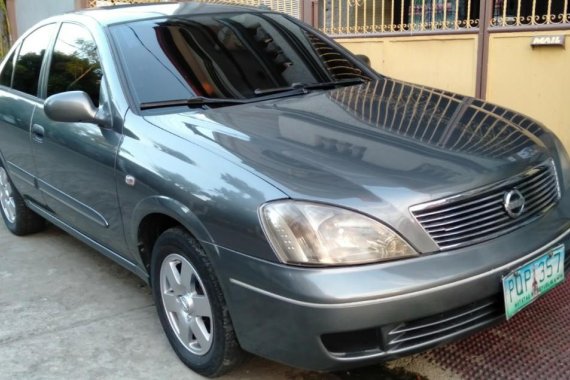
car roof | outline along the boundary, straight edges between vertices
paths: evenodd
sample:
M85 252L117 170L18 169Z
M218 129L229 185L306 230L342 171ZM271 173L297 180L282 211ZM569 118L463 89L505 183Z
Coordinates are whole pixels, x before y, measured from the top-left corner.
M105 25L155 18L194 14L194 15L203 14L241 12L245 11L252 12L263 12L264 8L259 8L237 5L229 5L214 3L208 3L197 1L182 1L180 2L158 3L144 4L124 5L101 7L84 10L74 13L80 15L90 17Z

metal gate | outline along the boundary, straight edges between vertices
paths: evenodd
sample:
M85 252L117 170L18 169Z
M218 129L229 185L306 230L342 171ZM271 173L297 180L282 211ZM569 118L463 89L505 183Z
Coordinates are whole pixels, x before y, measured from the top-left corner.
M241 5L257 7L265 6L275 11L282 12L296 18L308 21L312 20L312 15L306 20L304 16L307 12L303 5L308 1L300 0L195 0L201 2L234 5ZM159 0L108 0L104 1L100 0L89 0L89 6L94 7L115 5L130 4L157 3L164 2Z

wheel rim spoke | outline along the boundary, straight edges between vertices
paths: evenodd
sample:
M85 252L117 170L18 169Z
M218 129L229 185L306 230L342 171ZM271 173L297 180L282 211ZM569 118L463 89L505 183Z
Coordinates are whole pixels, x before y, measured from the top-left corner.
M190 322L190 328L197 341L201 348L209 347L210 343L210 335L207 330L201 318L193 318Z
M192 290L192 285L193 269L186 262L182 262L181 265L181 269L179 279L182 288L184 288L186 292L191 292Z
M16 207L14 198L12 188L6 173L5 169L0 167L0 203L3 212L6 218L10 223L14 223L16 218Z
M173 261L168 263L167 264L167 268L165 271L165 275L171 290L173 290L176 295L182 294L183 290L180 285L180 277L179 273L177 269L177 263Z
M194 313L196 316L203 317L207 317L211 318L211 306L209 301L207 297L203 296L196 295L192 296L192 298L193 303L194 307Z
M175 313L181 313L182 309L182 308L178 300L177 296L172 293L164 293L163 295L163 299L165 308L168 312Z
M179 314L178 321L179 333L179 337L185 345L186 346L190 345L191 339L191 332L194 332L191 330L191 326L189 322L184 316L180 315Z
M8 200L6 208L7 214L7 218L12 222L14 222L15 218L15 203L13 198L12 198Z
M213 328L212 307L200 277L193 266L184 256L174 253L167 256L163 261L160 272L160 287L163 307L172 330L183 345L192 353L201 356L206 354L212 346L214 333Z

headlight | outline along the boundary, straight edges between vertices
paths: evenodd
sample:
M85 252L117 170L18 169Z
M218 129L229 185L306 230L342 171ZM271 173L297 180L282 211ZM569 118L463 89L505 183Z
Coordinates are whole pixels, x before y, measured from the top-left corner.
M268 203L262 206L260 212L260 219L267 237L280 260L285 263L307 265L343 265L360 264L416 256L417 252L393 231L384 225L366 216L341 208L304 202L286 200Z

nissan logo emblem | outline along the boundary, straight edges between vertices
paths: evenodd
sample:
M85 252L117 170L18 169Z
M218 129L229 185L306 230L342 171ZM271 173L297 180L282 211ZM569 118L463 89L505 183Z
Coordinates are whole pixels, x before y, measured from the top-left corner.
M504 207L507 213L511 218L515 218L519 216L523 213L525 206L525 199L521 192L515 189L514 189L505 193L504 197L503 202Z

